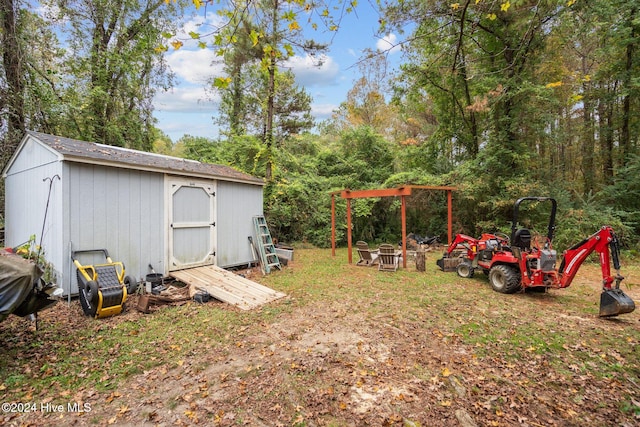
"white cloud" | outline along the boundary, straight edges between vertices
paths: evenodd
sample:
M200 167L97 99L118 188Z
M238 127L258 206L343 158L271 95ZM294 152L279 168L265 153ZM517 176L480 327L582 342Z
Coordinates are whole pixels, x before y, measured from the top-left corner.
M213 111L217 110L220 99L217 93L213 93L213 99L206 93L204 87L190 86L179 87L164 92L159 92L154 99L154 104L156 111L171 112L194 112Z
M223 64L214 62L217 58L214 51L210 49L187 50L182 49L172 51L165 53L165 58L171 70L175 72L178 78L191 83L204 84L215 76L222 74L222 70Z
M320 55L312 58L309 54L305 56L295 56L286 61L284 67L291 69L295 75L297 84L303 87L309 87L325 85L333 85L337 84L337 79L340 73L340 66L334 61L332 57L325 55ZM320 65L317 64L320 60Z
M157 126L175 142L185 135L200 136L211 138L216 138L218 135L218 128L213 122L214 112L206 112L202 113L158 113L153 115L159 120Z
M191 32L197 33L204 37L210 36L225 24L224 23L223 19L215 13L208 13L205 15L193 15L190 20L186 21L183 26L181 32L178 36L182 38L185 37L189 37Z
M176 73L179 81L186 81L190 83L203 84L214 77L222 74L223 65L220 58L216 54L210 43L213 36L222 24L221 18L216 13L209 13L205 15L195 15L185 22L175 36L167 42L180 41L184 44L180 49L174 50L169 43L169 50L163 55L172 71ZM191 38L191 33L200 34L200 39ZM208 44L206 48L201 48L199 44L204 42Z
M389 51L390 53L394 53L400 51L401 47L397 43L397 36L394 34L388 34L382 38L378 39L376 45L376 49L380 51Z
M311 109L312 114L315 118L319 120L323 120L331 117L333 112L339 108L339 106L335 104L312 104Z

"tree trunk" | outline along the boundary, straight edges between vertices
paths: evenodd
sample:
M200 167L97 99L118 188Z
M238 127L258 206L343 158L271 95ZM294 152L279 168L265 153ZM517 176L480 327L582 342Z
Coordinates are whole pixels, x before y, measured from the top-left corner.
M416 256L415 260L416 264L416 270L422 272L426 271L426 258L424 249L420 249L416 251Z
M637 36L637 26L634 22L637 12L637 8L631 8L629 19L629 24L631 28L631 34L626 49L626 60L623 87L623 92L626 92L623 101L622 123L620 139L620 143L622 154L620 157L621 164L625 163L628 157L632 152L630 130L631 108L632 84L633 62L633 57L635 49L635 39Z
M7 87L0 100L0 105L5 104L2 109L6 111L6 123L0 122L0 127L6 127L7 132L2 142L2 149L0 155L0 170L2 170L15 151L25 131L24 96L23 64L18 39L17 16L17 3L12 0L0 0L0 17L2 28L0 32L0 42L3 46L2 65L4 69ZM4 218L5 196L4 180L0 180L0 218Z
M600 143L600 149L602 160L602 170L603 182L605 186L613 183L613 151L614 147L613 140L613 108L611 103L601 100L598 110Z
M583 129L582 134L583 136L581 145L582 157L581 166L583 177L583 194L587 194L592 193L595 187L595 179L594 150L595 146L594 135L594 130L592 112L591 90L588 83L583 83L583 93L585 94L583 106Z
M242 88L242 65L240 59L234 56L231 75L232 79L232 99L231 114L229 115L230 123L230 132L232 136L241 136L244 132L244 128L243 126L245 113L242 108L242 99L243 95Z
M25 130L24 97L23 60L18 40L17 15L17 4L12 0L1 0L0 17L2 21L2 32L0 32L0 40L4 48L2 60L6 78L7 88L3 101L6 106L7 114L7 133L6 138L3 142L2 161L2 167L16 149Z
M275 94L275 84L276 60L275 50L277 43L278 7L279 8L278 0L274 0L272 23L272 42L274 46L269 63L268 76L268 87L267 112L265 132L265 142L267 150L267 156L265 176L266 181L269 182L272 180L272 157L273 135L274 110Z

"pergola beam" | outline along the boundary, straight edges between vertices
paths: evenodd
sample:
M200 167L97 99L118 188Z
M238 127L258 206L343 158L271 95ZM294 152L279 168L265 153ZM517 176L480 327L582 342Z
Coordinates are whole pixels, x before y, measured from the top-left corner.
M346 199L363 198L387 197L398 196L407 196L411 195L411 187L401 187L393 189L363 190L357 190L353 191L348 189L340 192L342 198Z

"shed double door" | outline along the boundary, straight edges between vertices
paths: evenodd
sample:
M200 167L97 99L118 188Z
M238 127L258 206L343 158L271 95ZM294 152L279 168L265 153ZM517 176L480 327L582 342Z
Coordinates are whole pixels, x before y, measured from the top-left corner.
M173 178L168 181L169 210L168 214L169 228L168 246L169 250L169 271L206 265L215 264L215 182Z

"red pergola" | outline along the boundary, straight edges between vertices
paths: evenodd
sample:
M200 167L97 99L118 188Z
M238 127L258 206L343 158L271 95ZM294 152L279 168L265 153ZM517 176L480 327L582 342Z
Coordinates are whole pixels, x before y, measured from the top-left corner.
M409 185L392 189L358 190L354 191L346 189L341 191L331 193L332 201L332 256L335 256L336 241L335 240L335 228L336 224L335 217L335 195L338 194L347 201L347 209L346 207L347 218L348 262L352 264L351 205L351 199L361 198L384 197L401 197L402 248L403 267L406 268L407 259L406 254L406 206L405 197L410 196L413 188L420 189L447 191L448 219L448 243L450 244L452 240L452 191L457 190L455 187L441 186L432 186Z

